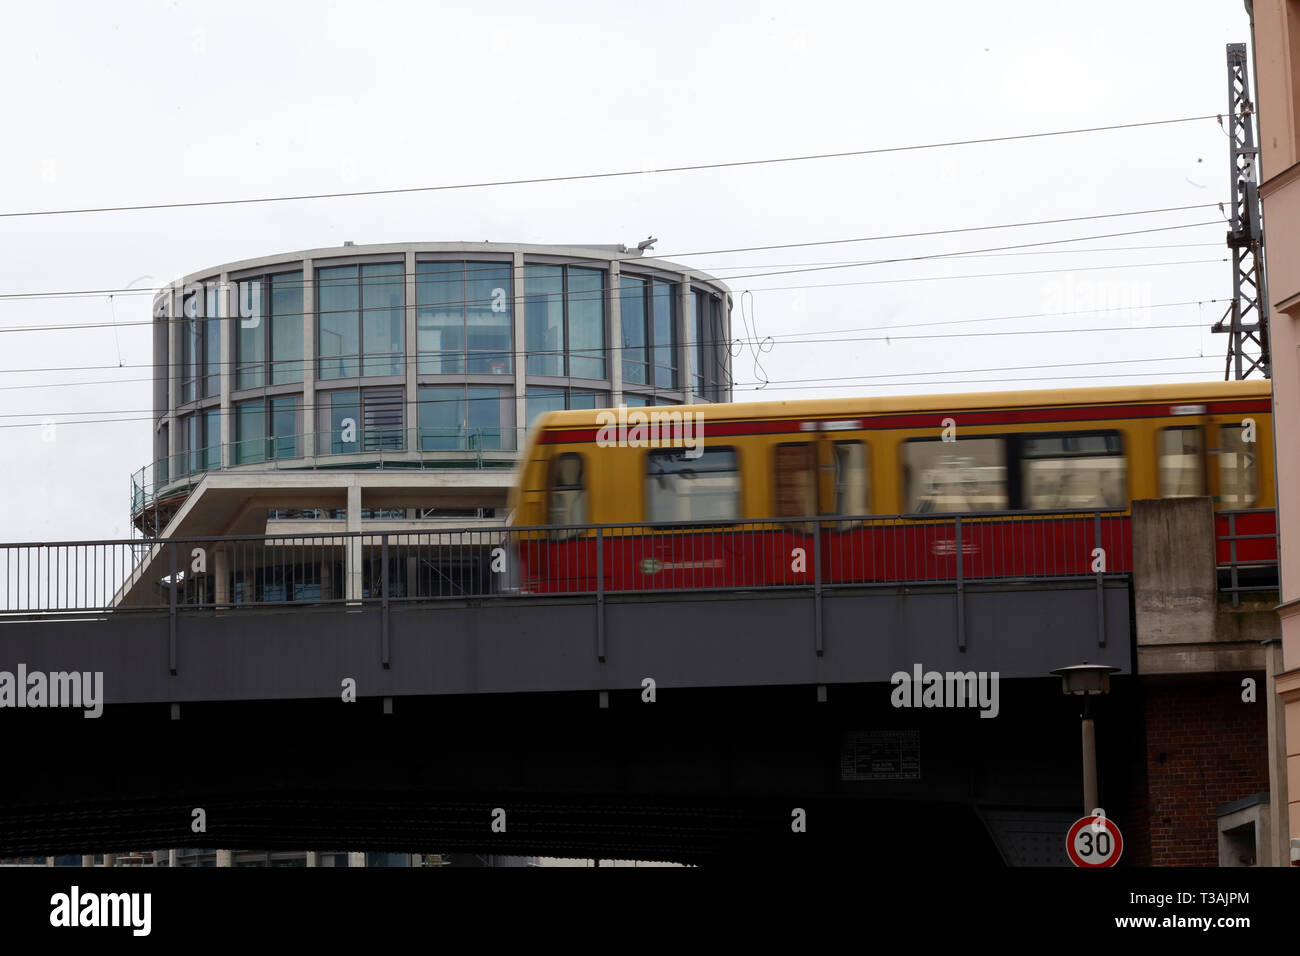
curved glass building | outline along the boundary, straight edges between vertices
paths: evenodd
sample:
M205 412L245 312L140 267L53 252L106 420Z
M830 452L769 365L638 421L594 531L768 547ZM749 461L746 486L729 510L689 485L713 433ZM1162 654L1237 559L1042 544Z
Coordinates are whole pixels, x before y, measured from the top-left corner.
M388 496L377 491L360 502L361 519L395 521L504 517L504 491L527 425L541 412L558 409L730 401L729 341L731 297L727 286L708 275L622 247L445 242L371 245L318 249L228 263L194 273L171 284L154 299L154 461L132 477L132 517L136 528L148 535L162 535L206 476L214 490L244 490L241 507L275 520L342 518L337 480L315 483L335 491L314 496L300 472L413 472ZM207 533L262 532L255 521L210 517L187 530ZM469 468L480 474L474 483L453 478Z

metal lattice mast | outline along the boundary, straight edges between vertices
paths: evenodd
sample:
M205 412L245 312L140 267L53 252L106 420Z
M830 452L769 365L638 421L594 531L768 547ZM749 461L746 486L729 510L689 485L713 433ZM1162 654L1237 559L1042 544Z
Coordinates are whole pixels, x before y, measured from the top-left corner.
M1258 371L1265 378L1271 377L1266 285L1263 258L1263 231L1256 174L1259 152L1253 133L1254 111L1250 95L1246 44L1227 44L1227 60L1229 87L1228 131L1230 139L1230 181L1232 208L1227 244L1232 250L1233 297L1226 314L1211 328L1213 332L1229 332L1229 340L1224 379L1243 380Z

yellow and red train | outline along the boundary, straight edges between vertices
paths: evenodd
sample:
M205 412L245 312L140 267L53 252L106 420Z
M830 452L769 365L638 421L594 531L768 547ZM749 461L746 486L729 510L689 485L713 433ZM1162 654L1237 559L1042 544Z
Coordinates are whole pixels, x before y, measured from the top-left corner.
M594 590L597 576L611 589L701 586L721 579L715 572L725 564L728 585L757 586L802 581L787 557L794 547L816 547L824 582L945 579L960 555L974 577L993 567L1000 573L1090 573L1093 543L1107 548L1109 571L1130 570L1129 514L1133 499L1208 495L1214 502L1221 562L1227 562L1229 514L1237 537L1236 562L1276 563L1275 500L1270 382L1249 381L1039 391L745 403L616 410L550 412L534 424L521 459L512 501L514 526L548 529L520 534L525 587L532 590ZM966 539L955 548L951 542L952 516L963 515Z

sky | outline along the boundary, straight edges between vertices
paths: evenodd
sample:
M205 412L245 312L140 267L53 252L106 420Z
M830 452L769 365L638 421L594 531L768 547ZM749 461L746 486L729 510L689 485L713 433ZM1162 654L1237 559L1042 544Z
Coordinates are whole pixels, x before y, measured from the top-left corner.
M1228 108L1225 44L1251 39L1241 2L931 3L832 2L480 3L149 2L16 4L0 34L0 213L408 187L632 170L878 149L1214 115ZM723 277L732 286L735 401L1222 380L1226 337L1208 333L1232 292L1221 203L1229 198L1228 138L1214 118L1175 124L808 161L547 184L184 209L0 218L0 295L128 288L142 293L0 301L0 541L128 538L129 480L151 457L150 289L208 266L262 255L343 244L448 240L604 244L659 238L653 254ZM1206 208L1047 225L740 252L721 252L1200 205ZM1079 237L1104 237L1019 250L1004 247ZM879 262L958 251L968 255L908 262ZM32 330L106 321L122 327Z

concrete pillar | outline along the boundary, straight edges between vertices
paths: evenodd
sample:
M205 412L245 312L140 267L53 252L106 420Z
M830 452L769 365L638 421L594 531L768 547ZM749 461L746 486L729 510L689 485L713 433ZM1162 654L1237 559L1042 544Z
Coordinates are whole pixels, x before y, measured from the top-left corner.
M114 867L116 863L116 854L106 853L103 856L103 867Z
M47 856L45 865L48 867L53 867L55 858L52 856Z
M318 867L318 853L315 851L308 851L306 855L306 867Z
M303 453L305 457L314 457L316 453L316 426L320 419L316 407L316 381L318 369L317 351L316 292L313 259L307 258L302 261L303 357L303 390L302 403L304 440ZM321 451L327 451L328 446Z
M222 605L230 603L230 587L229 552L224 548L218 547L212 554L212 573L214 577L215 604Z
M620 261L612 260L609 267L606 303L608 338L606 343L607 373L611 388L611 406L616 407L622 402L622 390L621 303L620 289L621 275Z
M693 341L694 317L691 311L691 283L688 276L684 276L678 286L677 309L678 375L678 385L687 403L691 402L694 391L694 358L695 352L692 346Z
M168 849L168 868L177 868L178 854L176 849Z
M526 402L527 351L526 342L526 310L525 303L526 281L523 252L517 252L513 254L512 269L512 334L514 355L512 365L514 379L515 443L512 447L517 449L522 448L524 429L527 423Z
M416 260L415 251L407 251L405 255L405 297L403 349L405 384L404 415L404 448L408 451L418 451L418 370L419 366L418 345Z
M216 867L232 867L232 850L216 850Z
M366 854L363 852L348 852L348 867L366 867Z
M94 868L94 854L83 854L81 857L81 865L83 868L88 867Z
M358 534L344 539L346 543L346 590L345 595L347 602L361 601L363 580L362 567L362 541ZM361 517L362 503L361 489L355 478L347 489L346 519L348 532L360 532L362 525Z
M240 310L237 289L232 288L227 271L220 276L220 292L218 297L219 313L223 319L221 333L221 357L223 361L219 392L220 406L219 440L221 447L220 464L223 469L235 464L232 446L233 430L231 394L234 387L236 371L235 359Z

